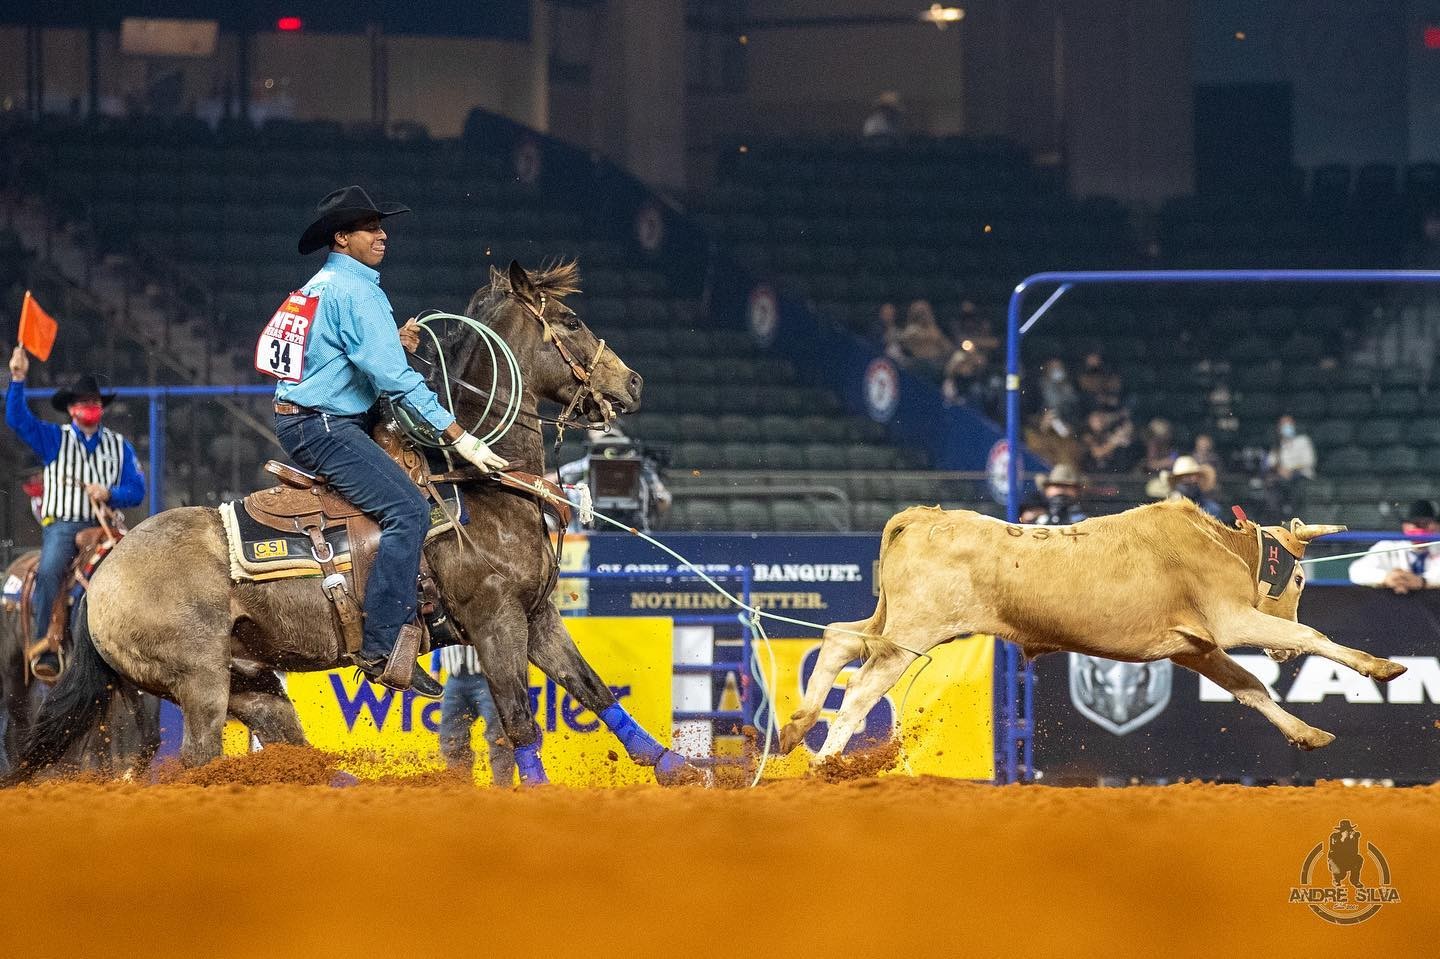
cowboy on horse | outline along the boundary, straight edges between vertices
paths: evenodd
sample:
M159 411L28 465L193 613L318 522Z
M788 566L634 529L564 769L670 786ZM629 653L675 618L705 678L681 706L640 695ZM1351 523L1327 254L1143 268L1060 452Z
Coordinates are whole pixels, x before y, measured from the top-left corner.
M464 430L406 361L402 332L413 350L413 326L398 330L376 269L387 252L383 218L410 211L404 205L375 202L357 185L330 192L316 207L316 217L298 241L300 255L329 248L323 267L282 305L263 331L256 346L255 369L278 379L274 404L277 439L300 466L323 475L332 487L377 520L381 529L378 551L363 599L363 645L351 659L367 678L392 688L438 698L443 689L416 661L422 633L415 620L421 552L431 516L427 501L405 472L372 438L366 428L366 414L383 394L417 423L426 424L459 455L486 474L509 465L477 437Z
M38 419L25 402L25 381L30 364L23 346L16 346L9 363L11 378L6 404L6 422L36 454L44 465L39 517L43 529L41 550L32 598L34 650L30 660L34 676L52 683L59 675L58 635L51 641L52 614L65 577L77 555L77 533L99 525L101 510L139 506L147 490L130 441L101 424L104 409L115 397L102 392L95 375L81 376L71 388L59 390L51 399L52 407L70 417L68 427Z

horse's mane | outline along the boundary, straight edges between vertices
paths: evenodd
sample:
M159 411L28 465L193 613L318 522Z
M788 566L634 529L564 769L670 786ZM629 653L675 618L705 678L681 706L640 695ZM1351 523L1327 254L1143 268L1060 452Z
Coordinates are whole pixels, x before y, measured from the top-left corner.
M580 292L580 275L577 260L564 260L542 265L538 270L526 270L527 275L538 290L550 297L562 297ZM469 315L485 321L502 297L510 291L509 279L504 273L492 269L492 282L479 288L472 296L465 311Z

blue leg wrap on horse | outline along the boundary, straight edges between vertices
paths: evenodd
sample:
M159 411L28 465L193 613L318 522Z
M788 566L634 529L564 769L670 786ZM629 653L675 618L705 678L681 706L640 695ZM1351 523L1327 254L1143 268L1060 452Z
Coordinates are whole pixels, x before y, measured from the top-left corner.
M608 707L600 713L600 718L622 744L630 758L640 765L653 766L666 761L667 755L676 756L657 741L631 717L625 709L617 703ZM680 758L682 765L684 760Z
M540 755L540 739L526 745L516 747L514 751L515 761L522 783L529 785L540 785L549 783Z

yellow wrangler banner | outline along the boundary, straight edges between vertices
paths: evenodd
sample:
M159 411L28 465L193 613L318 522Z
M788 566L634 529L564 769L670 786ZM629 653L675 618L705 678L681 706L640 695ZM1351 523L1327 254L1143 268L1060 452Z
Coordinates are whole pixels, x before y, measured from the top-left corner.
M925 664L923 659L912 665L870 712L865 724L852 741L889 738L902 720L903 754L914 773L971 779L994 779L993 707L993 637L977 636L940 646L932 651L933 661L911 686L911 681ZM773 639L777 675L771 675L763 646L758 651L767 682L777 701L776 720L781 727L802 702L803 689L818 658L820 639ZM792 777L804 773L814 751L819 749L842 702L846 686L859 667L843 669L826 699L821 718L793 754L770 763L767 774ZM904 717L899 715L904 698Z
M441 703L354 680L351 669L330 672L289 674L286 684L310 742L317 748L343 754L342 768L364 779L389 774L412 774L445 768L437 750ZM670 744L672 720L672 621L667 618L569 618L565 621L580 650L634 718L664 744ZM532 666L530 672L530 698L544 735L542 756L553 783L596 786L654 782L651 771L631 763L621 746L597 718ZM477 782L489 783L488 760L479 722L471 730ZM227 736L231 748L244 749L244 735L237 741Z

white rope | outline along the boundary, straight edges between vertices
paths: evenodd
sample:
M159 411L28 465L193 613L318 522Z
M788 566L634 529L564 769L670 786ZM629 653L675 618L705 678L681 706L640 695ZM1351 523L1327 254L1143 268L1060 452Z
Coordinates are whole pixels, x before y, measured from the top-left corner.
M1370 549L1344 554L1303 559L1299 560L1300 564L1325 562L1352 559L1369 555L1376 555L1393 552L1405 552L1427 548L1432 545L1440 544L1440 541L1434 540L1415 543L1408 543L1402 546L1387 547L1383 549Z
M519 362L510 346L496 331L470 317L446 312L432 312L417 323L431 337L436 349L447 406L453 413L455 407L446 358L438 336L429 326L432 321L451 320L462 323L477 333L489 352L492 380L486 405L475 425L475 429L479 429L491 412L500 386L500 364L497 360L502 357L512 385L505 406L495 427L479 439L488 446L496 442L506 434L518 418L523 397L523 382Z

